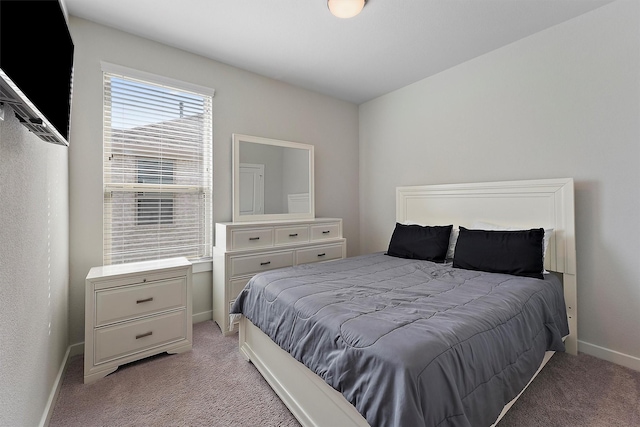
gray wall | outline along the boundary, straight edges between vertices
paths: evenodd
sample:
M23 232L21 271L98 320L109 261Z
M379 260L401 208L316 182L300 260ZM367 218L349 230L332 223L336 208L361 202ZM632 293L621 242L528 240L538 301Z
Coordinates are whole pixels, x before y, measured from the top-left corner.
M84 280L90 268L102 263L102 78L100 60L216 89L213 105L214 119L214 222L232 221L231 134L238 133L310 144L315 146L316 217L342 217L349 255L359 252L358 205L358 109L356 105L288 85L179 50L71 16L70 25L75 44L74 89L71 137L74 142L69 148L70 210L70 343L81 343L84 339ZM207 314L211 309L211 271L194 274L194 314Z
M620 0L613 3L364 104L360 105L360 224L362 253L386 249L395 221L395 186L406 185L570 177L575 179L579 335L580 350L640 369L640 225L640 5L635 0Z
M636 0L619 1L365 104L358 107L85 21L71 17L76 53L71 144L69 149L43 142L21 126L9 111L0 125L0 379L0 425L36 425L40 420L68 345L84 341L84 278L90 268L102 261L102 99L101 60L215 88L214 109L214 221L231 221L231 134L235 132L313 144L316 148L316 215L342 217L350 255L386 249L394 221L396 185L566 177L576 180L576 200L580 349L640 369L640 286L640 82L640 8ZM211 310L211 272L194 274L194 314Z
M33 426L39 424L68 345L68 274L69 257L68 234L68 148L43 142L20 124L9 107L5 105L5 121L0 121L0 385L0 426Z

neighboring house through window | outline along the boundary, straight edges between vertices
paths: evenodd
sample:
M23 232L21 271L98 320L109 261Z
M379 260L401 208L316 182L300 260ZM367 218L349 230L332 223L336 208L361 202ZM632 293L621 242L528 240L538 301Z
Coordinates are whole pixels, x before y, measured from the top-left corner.
M104 252L103 261L105 265L118 263L183 256L193 260L211 257L212 215L212 106L213 90L103 63L104 79L104 165L103 169L104 185Z
M137 212L136 216L138 225L167 224L173 224L173 194L169 195L160 193L150 192L137 192ZM174 183L173 178L173 170L174 162L167 160L159 160L139 159L137 162L137 169L138 183L147 184L161 184L166 185Z

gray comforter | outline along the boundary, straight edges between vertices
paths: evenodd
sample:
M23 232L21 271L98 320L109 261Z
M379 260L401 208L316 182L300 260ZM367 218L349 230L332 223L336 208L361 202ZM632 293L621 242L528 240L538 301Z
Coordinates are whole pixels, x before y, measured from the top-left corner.
M372 426L488 426L494 422L505 404L520 392L538 368L546 350L564 351L563 337L569 333L562 288L559 279L547 274L544 280L456 269L450 265L396 258L377 253L327 263L309 264L261 273L253 277L238 297L230 312L243 314L282 348L321 377L353 404Z

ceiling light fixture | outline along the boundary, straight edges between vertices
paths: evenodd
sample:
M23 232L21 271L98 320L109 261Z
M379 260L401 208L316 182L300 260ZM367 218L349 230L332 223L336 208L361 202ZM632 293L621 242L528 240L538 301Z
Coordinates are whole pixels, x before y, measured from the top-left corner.
M359 14L363 8L367 0L327 0L327 4L329 9L334 16L341 18L350 18L355 16Z

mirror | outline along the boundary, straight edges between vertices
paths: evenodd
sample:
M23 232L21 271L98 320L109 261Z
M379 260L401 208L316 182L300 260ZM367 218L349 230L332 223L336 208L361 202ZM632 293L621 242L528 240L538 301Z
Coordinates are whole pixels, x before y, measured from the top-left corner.
M315 215L314 206L314 177L313 173L314 155L313 145L238 134L233 134L233 222L268 220L313 219Z

